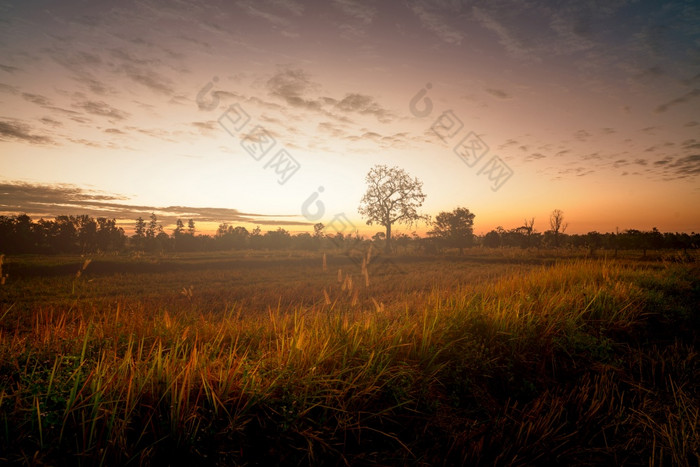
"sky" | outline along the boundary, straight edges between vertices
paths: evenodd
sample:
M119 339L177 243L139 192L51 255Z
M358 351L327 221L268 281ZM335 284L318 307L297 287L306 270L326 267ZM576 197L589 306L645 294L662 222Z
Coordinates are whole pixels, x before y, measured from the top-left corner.
M474 232L483 234L496 227L513 228L534 217L537 232L549 229L549 213L561 209L570 233L658 228L663 231L700 232L700 3L693 1L586 0L571 2L369 0L123 1L0 1L0 214L26 213L36 220L63 214L87 214L119 219L128 231L137 217L155 213L169 232L177 218L194 219L202 233L221 223L301 232L322 221L329 233L357 231L370 235L383 228L367 225L358 213L368 171L377 164L396 166L422 181L426 199L420 212L431 216L463 206L475 213ZM429 226L396 226L394 232L423 233Z

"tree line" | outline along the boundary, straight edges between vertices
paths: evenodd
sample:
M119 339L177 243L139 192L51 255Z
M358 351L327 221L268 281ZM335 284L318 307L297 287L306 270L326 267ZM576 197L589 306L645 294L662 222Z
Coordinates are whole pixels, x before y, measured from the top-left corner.
M133 235L127 236L123 228L117 226L116 220L101 217L95 218L85 215L72 216L62 215L51 220L41 219L34 221L26 214L0 217L0 254L92 254L102 252L125 252L130 251L163 252L214 251L251 249L266 250L346 251L353 248L367 248L370 244L379 249L386 249L387 239L385 232L379 232L369 238L353 234L327 233L323 224L315 224L313 233L293 234L282 228L264 232L258 227L253 229L221 223L214 235L198 234L194 220L183 221L179 219L170 234L165 231L154 213L148 221L138 218L135 222ZM585 234L566 234L564 223L543 232L534 231L534 219L527 219L523 225L507 230L500 226L480 237L472 232L475 215L466 208L458 207L452 211L439 213L431 222L432 229L423 237L401 233L391 235L392 251L432 253L462 253L463 249L472 247L537 249L542 248L565 248L586 249L592 252L599 250L638 250L645 254L651 250L686 250L700 247L700 233L663 233L655 228L649 231L631 229L615 233L589 232Z
M462 255L465 248L476 246L490 247L551 248L571 247L588 249L591 254L600 249L615 250L642 250L645 257L648 250L699 248L700 234L662 233L655 228L650 231L626 230L621 233L599 233L594 231L583 235L568 235L564 214L560 209L553 210L549 218L549 229L541 233L534 230L535 218L525 219L524 225L508 230L498 227L481 237L473 235L474 213L464 206L441 212L434 219L418 211L427 196L422 191L423 183L416 177L412 177L401 168L376 165L368 173L365 179L368 188L357 209L369 225L378 224L386 229L367 240L355 233L346 236L342 233L326 234L323 223L314 224L314 232L294 235L282 228L263 233L258 226L250 232L244 227L220 223L215 236L197 235L195 220L189 219L186 226L179 218L171 234L165 232L154 212L147 221L140 217L136 220L133 236L127 237L123 229L116 226L116 220L100 217L96 219L86 215L74 216L59 216L52 220L41 219L35 223L25 214L14 216L0 216L0 253L90 253L128 250L158 252L173 251L206 251L240 249L263 249L270 250L299 249L304 250L365 248L371 243L389 253L396 250L436 253L455 248ZM413 225L423 221L432 227L425 238L393 233L393 224Z

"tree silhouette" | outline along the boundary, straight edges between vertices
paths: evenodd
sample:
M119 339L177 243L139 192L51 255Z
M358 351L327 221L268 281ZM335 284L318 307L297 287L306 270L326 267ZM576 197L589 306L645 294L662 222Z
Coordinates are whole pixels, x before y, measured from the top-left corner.
M184 225L181 219L178 218L176 222L176 227L173 231L173 237L177 237L183 234L184 230Z
M122 249L124 245L124 230L116 225L116 219L110 219L101 217L96 219L98 227L97 234L97 244L99 249L105 251L110 251Z
M410 225L420 220L428 220L427 216L418 214L417 209L422 206L426 196L422 190L423 183L416 178L411 178L404 170L397 167L390 168L384 165L376 165L368 173L365 179L368 185L367 190L361 201L358 211L363 217L367 218L367 226L376 223L385 227L386 231L385 249L387 253L391 251L392 227L393 223L401 223Z
M556 208L550 215L550 223L551 231L554 237L554 246L557 247L559 246L559 239L560 235L565 231L569 224L564 224L564 215L562 211Z
M437 215L433 224L433 230L429 231L428 235L439 240L442 243L447 246L459 248L459 254L463 255L463 248L471 245L473 238L473 222L475 215L466 208L459 207L450 212L441 212Z
M483 246L493 248L500 247L502 242L500 233L496 230L492 230L486 234L483 239Z
M157 222L157 216L152 212L148 226L146 230L146 237L152 239L156 237L156 235L162 231L162 227Z
M146 225L144 220L142 217L138 217L136 221L136 223L134 233L134 237L137 238L143 238L145 237L146 229Z

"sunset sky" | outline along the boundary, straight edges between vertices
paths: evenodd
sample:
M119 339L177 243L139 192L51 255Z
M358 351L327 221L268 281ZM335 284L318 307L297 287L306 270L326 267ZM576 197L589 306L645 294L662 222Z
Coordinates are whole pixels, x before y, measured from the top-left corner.
M482 234L500 225L509 230L534 216L536 231L546 231L551 210L563 210L570 234L632 228L700 232L700 1L615 1L548 2L544 1L372 1L364 0L292 1L0 1L0 214L28 213L33 219L80 213L124 219L127 229L136 217L156 213L169 233L176 218L194 219L201 230L225 222L269 230L280 226L297 233L342 214L365 235L382 229L366 226L357 211L369 169L376 164L399 166L425 183L423 212L431 215L463 205L476 214L474 231ZM315 201L304 215L302 205L316 193Z

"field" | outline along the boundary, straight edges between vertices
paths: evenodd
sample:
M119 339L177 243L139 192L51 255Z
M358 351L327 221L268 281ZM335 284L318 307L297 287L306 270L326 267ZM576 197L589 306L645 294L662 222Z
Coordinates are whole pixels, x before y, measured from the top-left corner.
M248 251L212 254L6 257L1 270L6 282L0 286L0 462L39 465L553 465L696 465L700 462L698 338L700 301L700 269L697 261L679 261L671 255L651 259L598 257L593 259L560 252L472 249L463 256L378 255L371 251L352 257L330 253Z

